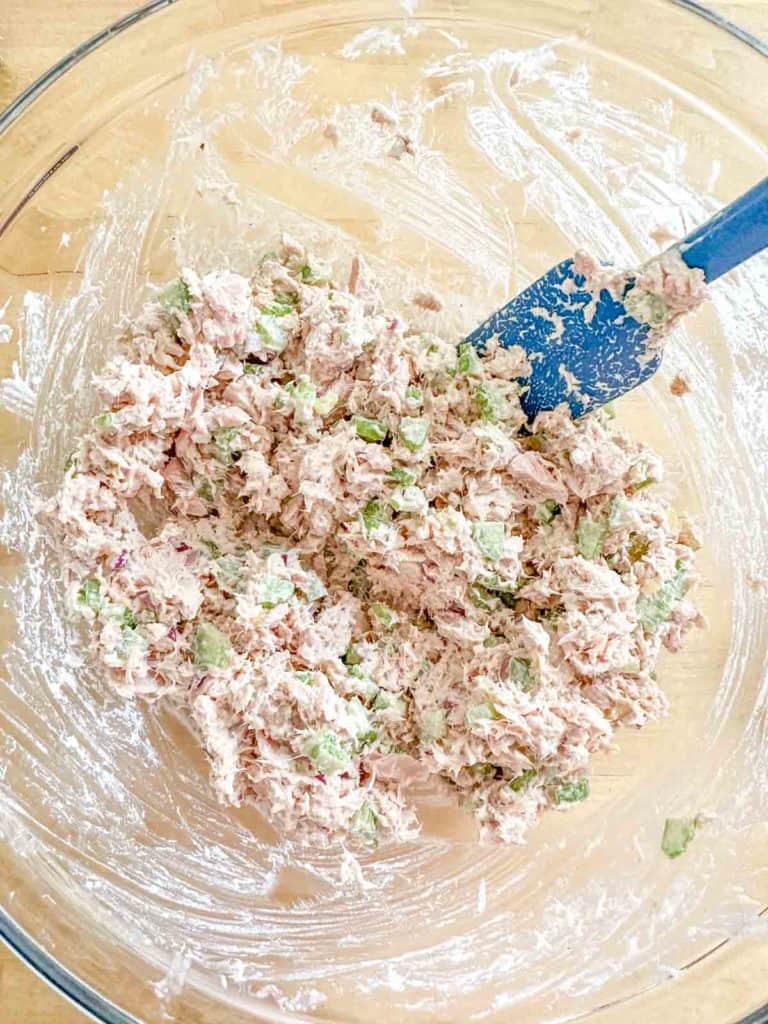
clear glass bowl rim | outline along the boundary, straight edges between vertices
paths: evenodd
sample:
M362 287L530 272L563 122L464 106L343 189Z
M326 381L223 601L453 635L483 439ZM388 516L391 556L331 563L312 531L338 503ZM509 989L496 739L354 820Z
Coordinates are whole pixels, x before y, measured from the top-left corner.
M0 907L0 939L45 982L82 1012L100 1024L145 1024L132 1015L126 1013L94 989L69 972L16 924L9 915ZM28 107L54 83L87 56L125 31L154 14L175 4L181 0L149 0L145 4L109 25L74 48L31 83L0 113L0 135L6 132ZM768 59L768 44L747 30L696 0L666 0L672 4L708 21ZM743 1018L738 1024L768 1024L768 1001L763 1006ZM19 212L20 208L13 211L11 219Z

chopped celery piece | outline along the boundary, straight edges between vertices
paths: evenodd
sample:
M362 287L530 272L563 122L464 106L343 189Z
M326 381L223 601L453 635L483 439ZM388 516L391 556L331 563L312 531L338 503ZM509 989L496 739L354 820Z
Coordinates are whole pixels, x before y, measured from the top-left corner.
M193 654L194 662L197 666L225 668L229 665L231 650L228 639L216 626L209 622L203 621L198 625L193 642Z
M365 532L369 533L384 524L386 517L386 510L384 504L378 499L373 498L369 500L363 508L360 513Z
M336 734L327 729L323 729L307 738L304 745L303 752L310 759L317 770L328 775L336 774L349 766L351 759L349 754L342 746Z
M426 711L421 715L420 722L420 739L423 744L432 744L439 741L445 736L446 728L445 714L443 710L438 708L434 708Z
M561 507L557 502L552 499L548 499L536 507L536 515L538 519L542 524L547 525L551 524L556 516L561 513Z
M648 552L650 545L649 539L641 534L633 533L630 536L627 551L630 562L634 564L643 558Z
M411 451L414 452L421 448L426 441L429 427L429 421L423 417L403 417L400 421L398 431L401 442Z
M378 819L371 806L366 802L361 805L352 817L350 824L352 832L369 842L373 841L376 837Z
M600 555L608 532L608 524L604 521L594 520L588 512L580 518L577 528L577 544L579 552L584 558L593 560Z
M648 477L633 485L632 486L633 491L636 492L644 489L648 487L657 482L654 478Z
M295 303L289 302L275 296L276 300L263 306L261 312L264 314L275 317L282 317L293 313L295 309Z
M278 317L263 314L257 318L254 327L260 338L263 347L273 352L280 353L285 349L288 343L288 337Z
M320 577L313 573L308 575L306 580L299 584L299 588L304 596L305 600L309 603L319 600L327 595L327 590Z
M258 364L253 363L246 361L242 363L244 374L249 375L254 375L258 373L260 368Z
M256 599L257 603L269 609L273 608L277 605L289 601L294 595L295 587L292 581L284 577L268 574L258 580L256 587Z
M215 541L208 539L202 539L202 543L208 551L212 558L217 559L221 557L222 553L220 548Z
M389 501L395 511L400 512L413 513L426 512L428 508L428 502L424 493L421 489L415 486L397 487L390 496Z
M493 611L498 605L498 597L492 593L479 583L475 582L469 586L469 593L470 599L474 605L482 610L489 611Z
M95 578L88 578L79 589L77 597L78 603L94 612L98 611L102 605L102 601L100 589L100 581Z
M473 392L474 403L482 419L493 422L503 418L506 408L506 403L496 388L488 384L484 383L478 385Z
M675 574L663 584L654 595L642 595L637 602L638 617L643 628L646 633L653 633L668 619L674 606L685 594L686 575L684 569L678 568Z
M410 404L421 404L423 397L422 389L415 385L409 385L406 391L406 401Z
M466 342L458 345L457 364L457 369L459 373L470 375L479 375L482 371L482 366L480 358L476 348L471 342Z
M398 621L398 617L394 611L385 604L378 602L374 602L369 607L369 612L385 629L389 630L393 628Z
M497 720L501 717L493 704L489 701L485 701L478 704L470 705L466 708L466 721L470 726L482 721L486 721Z
M355 666L361 664L362 660L354 645L349 645L341 659L347 667Z
M587 798L589 794L589 784L587 779L582 779L577 781L564 783L556 787L553 794L555 803L560 804L565 804L578 802Z
M496 767L493 763L487 762L478 762L468 766L468 771L472 774L475 779L483 780L491 778L496 774Z
M240 592L243 588L243 564L238 557L231 555L225 555L217 559L217 564L214 571L217 583L222 590L232 593Z
M534 769L527 769L518 776L509 782L509 788L516 792L520 792L528 788L530 784L537 775L537 771Z
M503 555L505 533L503 522L476 521L472 527L472 533L473 539L485 558L492 561L497 561Z
M387 430L386 425L379 420L358 415L354 415L352 421L358 437L368 442L381 442L386 438Z
M329 391L324 394L316 398L314 404L314 411L320 416L325 417L331 412L338 402L339 395L334 391Z
M93 425L99 428L108 428L113 425L114 417L112 411L105 411L95 416L92 421Z
M304 424L311 422L316 402L316 387L305 375L296 380L285 385L285 391L293 398L294 410L294 417L297 423Z
M214 502L215 498L214 488L211 482L207 480L202 480L197 488L197 493L200 498L209 503Z
M306 670L300 670L293 673L299 681L308 686L314 686L315 684L314 673Z
M298 269L299 276L303 282L308 282L312 280L314 275L312 269L309 264L304 263Z
M520 688L524 692L530 692L536 687L536 677L532 670L530 659L516 657L511 659L508 672L510 681Z
M158 294L157 299L160 304L167 312L176 313L186 313L190 310L191 304L191 294L188 285L181 279L176 279L165 286Z
M413 470L398 466L393 466L387 475L388 479L406 487L413 485L417 478L417 473Z
M239 435L239 427L230 426L221 428L214 433L214 441L216 448L216 455L220 462L227 466L231 465L234 460L234 451L238 450L237 439Z
M672 860L683 854L695 835L697 823L695 818L667 818L665 824L661 844L661 848L665 855Z
M137 623L134 613L128 608L123 608L121 615L121 628L132 630L136 629Z

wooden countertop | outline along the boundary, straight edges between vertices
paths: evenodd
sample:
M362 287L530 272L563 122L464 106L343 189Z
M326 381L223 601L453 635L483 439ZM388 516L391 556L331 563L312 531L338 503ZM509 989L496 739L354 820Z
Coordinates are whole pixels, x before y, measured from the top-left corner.
M77 44L140 5L130 0L0 0L0 110L32 81ZM3 1024L84 1024L85 1017L53 991L0 944L0 1014ZM768 0L728 0L728 2L712 2L709 6L768 41Z

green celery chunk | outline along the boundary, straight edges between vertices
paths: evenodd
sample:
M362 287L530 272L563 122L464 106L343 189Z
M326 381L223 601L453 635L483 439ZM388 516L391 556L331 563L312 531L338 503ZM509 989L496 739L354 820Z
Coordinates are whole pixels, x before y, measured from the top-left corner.
M302 670L294 671L294 676L302 683L310 687L315 685L314 673L312 671Z
M307 738L303 748L303 753L310 759L317 770L327 775L337 774L350 766L351 760L350 754L343 748L337 735L328 729L323 729Z
M275 317L282 317L290 314L295 311L295 303L284 300L275 296L275 300L263 306L260 313Z
M503 418L506 411L506 404L503 398L496 388L489 384L483 383L477 386L473 393L473 399L481 419L493 422Z
M132 610L126 607L122 610L120 618L121 624L121 629L135 630L137 626L136 618Z
M634 564L643 558L648 552L650 546L650 542L648 538L638 533L632 533L630 536L627 551L630 562Z
M665 824L661 844L661 848L665 855L671 859L675 859L684 853L688 846L695 836L697 822L695 818L667 818Z
M339 396L335 391L329 391L315 399L314 406L314 410L317 415L324 417L328 415L333 410L337 403Z
M215 499L215 494L213 484L208 480L202 480L197 487L197 495L205 501L209 503L213 503Z
M537 771L534 769L527 769L520 775L510 781L508 785L515 792L520 792L528 788L531 783L537 776Z
M405 487L399 487L394 490L390 496L389 501L394 510L398 512L415 513L425 513L428 509L428 502L424 493L421 489L415 486L409 486Z
M369 612L385 629L390 630L398 623L398 617L392 609L383 603L375 602L369 606Z
M599 556L608 533L608 522L592 519L591 514L587 513L580 518L577 527L577 544L579 552L584 558L593 560Z
M498 720L501 716L491 701L485 701L478 704L467 706L465 714L467 723L470 726L482 721L487 721Z
M348 668L362 664L362 659L354 645L349 645L341 659Z
M588 797L589 793L589 783L587 779L582 779L577 781L564 783L556 787L553 794L554 800L556 804L568 804L582 801Z
M231 426L218 429L213 436L216 449L216 455L220 462L227 466L232 465L234 458L234 452L240 450L237 441L240 431L238 427Z
M386 438L387 430L386 425L379 420L358 415L352 416L352 421L358 437L368 442L381 442Z
M360 806L351 819L350 826L352 832L368 842L374 841L376 837L378 819L369 803L365 802Z
M386 522L386 509L383 503L378 499L372 498L364 506L360 514L365 531L369 533L381 526Z
M423 446L427 438L429 427L429 420L423 417L403 417L400 421L398 429L398 433L401 441L410 451L415 452Z
M279 604L287 602L293 597L295 590L293 582L287 578L271 574L267 574L257 581L256 589L257 593L256 597L257 603L268 609L273 608Z
M538 519L542 524L547 525L551 524L556 516L561 513L561 507L557 502L552 499L548 499L536 507L536 515Z
M536 677L532 670L530 659L516 657L511 659L509 667L509 679L524 692L530 692L536 687Z
M229 642L225 635L212 623L203 620L197 627L193 642L193 658L196 665L202 667L211 667L226 668L230 662L231 650Z
M78 603L96 613L102 607L102 599L100 589L100 581L95 578L88 578L80 588L77 595Z
M408 403L416 405L421 404L423 400L423 393L421 388L415 385L408 385L405 396Z
M191 294L188 285L181 279L177 279L167 284L158 294L157 300L166 311L170 313L188 313L191 307Z
M407 468L394 465L387 475L388 479L405 487L411 486L416 483L417 476L416 472Z
M503 522L478 521L472 524L472 537L484 557L491 561L496 561L503 556L505 533Z
M113 426L114 418L112 411L105 411L95 416L92 421L93 425L101 429L109 428Z
M680 567L673 576L664 583L654 595L642 595L637 602L638 617L643 628L646 633L653 633L668 619L675 604L683 598L686 588L686 574L684 569Z
M457 372L467 375L479 375L482 371L482 366L480 358L476 348L471 342L464 342L458 346L457 355Z
M293 398L294 410L294 417L297 423L304 424L311 422L316 402L316 387L307 376L303 376L285 385L285 391Z
M446 731L446 722L444 710L437 708L427 710L421 715L420 722L420 740L423 744L428 745L435 743L444 738Z
M280 353L286 348L289 338L278 317L262 314L256 320L254 327L260 338L263 347L276 353Z
M474 606L489 612L492 611L498 606L499 597L494 594L476 581L469 586L469 597Z

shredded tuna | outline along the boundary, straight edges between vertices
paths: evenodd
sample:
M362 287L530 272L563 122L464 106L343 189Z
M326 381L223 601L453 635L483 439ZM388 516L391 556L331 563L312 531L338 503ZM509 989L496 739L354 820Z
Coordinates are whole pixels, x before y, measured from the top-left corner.
M518 843L547 807L564 808L587 795L589 758L608 744L618 724L640 726L666 709L654 670L661 646L674 650L700 617L687 597L696 540L655 491L662 469L656 455L621 432L602 411L573 422L565 407L541 415L529 431L518 400L528 368L523 350L489 345L485 356L434 335L410 330L402 318L384 309L366 263L355 257L346 290L293 239L285 238L279 255L266 255L251 281L228 270L199 275L186 269L133 322L118 353L92 382L102 407L70 458L59 491L43 510L59 551L71 608L83 617L93 656L114 688L128 699L172 702L191 721L210 760L212 785L224 803L254 805L287 833L309 841L407 839L419 832L412 787L435 783L475 816L482 838Z

